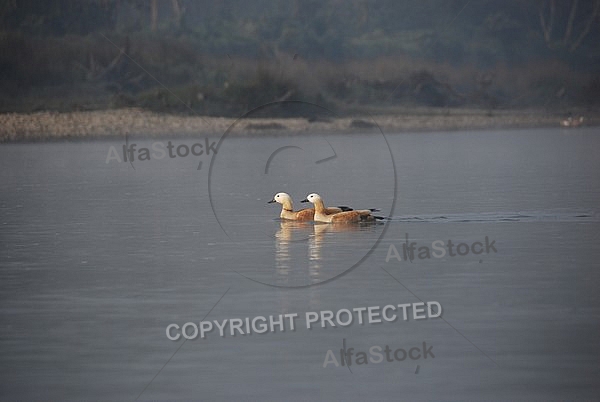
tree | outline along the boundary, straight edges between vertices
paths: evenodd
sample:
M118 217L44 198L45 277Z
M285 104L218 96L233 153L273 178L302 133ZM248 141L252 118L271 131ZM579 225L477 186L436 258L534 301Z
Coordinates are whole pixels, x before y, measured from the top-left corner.
M557 6L555 0L547 0L542 3L539 12L540 23L545 42L548 47L553 50L563 48L567 49L571 52L577 51L584 39L589 35L593 25L600 14L600 0L594 0L591 12L586 19L582 17L577 18L578 14L579 1L577 0L570 2L568 17L566 22L560 21L557 23L565 25L564 32L561 40L553 40L553 34L557 32L556 25L557 19L556 12ZM573 40L574 25L579 27L579 35ZM562 6L569 3L561 3Z
M176 27L180 28L185 9L181 5L179 0L171 0L171 6L173 14ZM156 32L158 28L159 14L159 5L158 0L151 0L150 6L151 22L151 31Z

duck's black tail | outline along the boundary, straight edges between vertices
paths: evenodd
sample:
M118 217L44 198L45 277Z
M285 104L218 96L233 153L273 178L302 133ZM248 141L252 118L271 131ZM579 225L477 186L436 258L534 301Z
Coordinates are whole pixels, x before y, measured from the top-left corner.
M337 208L339 208L343 211L341 212L353 211L354 209L350 207L346 206L337 206ZM381 209L371 208L369 209L365 209L373 212L379 212L380 210Z

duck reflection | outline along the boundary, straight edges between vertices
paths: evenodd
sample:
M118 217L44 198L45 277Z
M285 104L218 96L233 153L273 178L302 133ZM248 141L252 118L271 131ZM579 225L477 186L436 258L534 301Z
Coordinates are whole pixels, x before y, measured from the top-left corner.
M376 224L358 224L354 223L346 224L328 224L308 222L288 221L281 221L279 229L275 235L275 255L276 269L280 279L289 277L291 270L295 268L297 269L304 265L301 260L292 258L292 250L306 247L304 243L307 243L308 269L309 280L311 284L326 278L321 278L323 267L324 255L323 251L327 248L327 244L334 245L339 241L332 234L344 232L348 232L371 231L375 229Z
M313 226L313 234L310 236L308 244L309 270L309 276L312 282L318 281L322 266L321 266L323 257L322 254L322 250L328 228L328 227L332 225L314 223Z
M282 220L280 223L280 227L275 236L275 257L276 267L279 278L284 278L288 276L292 268L292 264L291 249L293 245L303 242L307 240L312 230L312 224L305 222Z

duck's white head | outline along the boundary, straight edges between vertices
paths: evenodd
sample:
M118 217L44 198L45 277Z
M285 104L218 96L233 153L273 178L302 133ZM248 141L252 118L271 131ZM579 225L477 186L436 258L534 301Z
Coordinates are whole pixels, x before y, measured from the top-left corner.
M300 202L310 202L314 204L315 203L321 201L322 203L322 199L321 196L315 193L311 193L303 200Z
M267 203L278 203L282 204L291 203L292 199L290 195L284 192L280 192L280 193L275 194L272 200Z

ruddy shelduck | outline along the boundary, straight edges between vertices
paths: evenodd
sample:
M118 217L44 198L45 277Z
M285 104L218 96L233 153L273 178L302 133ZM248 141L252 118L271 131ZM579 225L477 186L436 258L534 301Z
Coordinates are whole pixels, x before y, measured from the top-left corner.
M273 199L267 203L278 203L282 204L282 209L279 217L282 219L298 221L314 221L315 209L309 208L294 211L292 198L288 193L281 192L274 195ZM329 207L327 208L323 207L327 214L332 214L339 213L345 211L352 211L352 208L342 206L338 207Z
M571 116L569 116L569 117L561 121L561 126L566 127L577 127L583 124L584 120L584 116L579 116L579 118L575 119Z
M382 217L372 215L372 212L377 211L371 209L336 212L332 213L325 208L323 200L321 196L315 193L310 193L305 200L300 201L313 203L315 207L314 221L318 222L329 223L347 223L370 222L375 222L376 220L385 219Z

